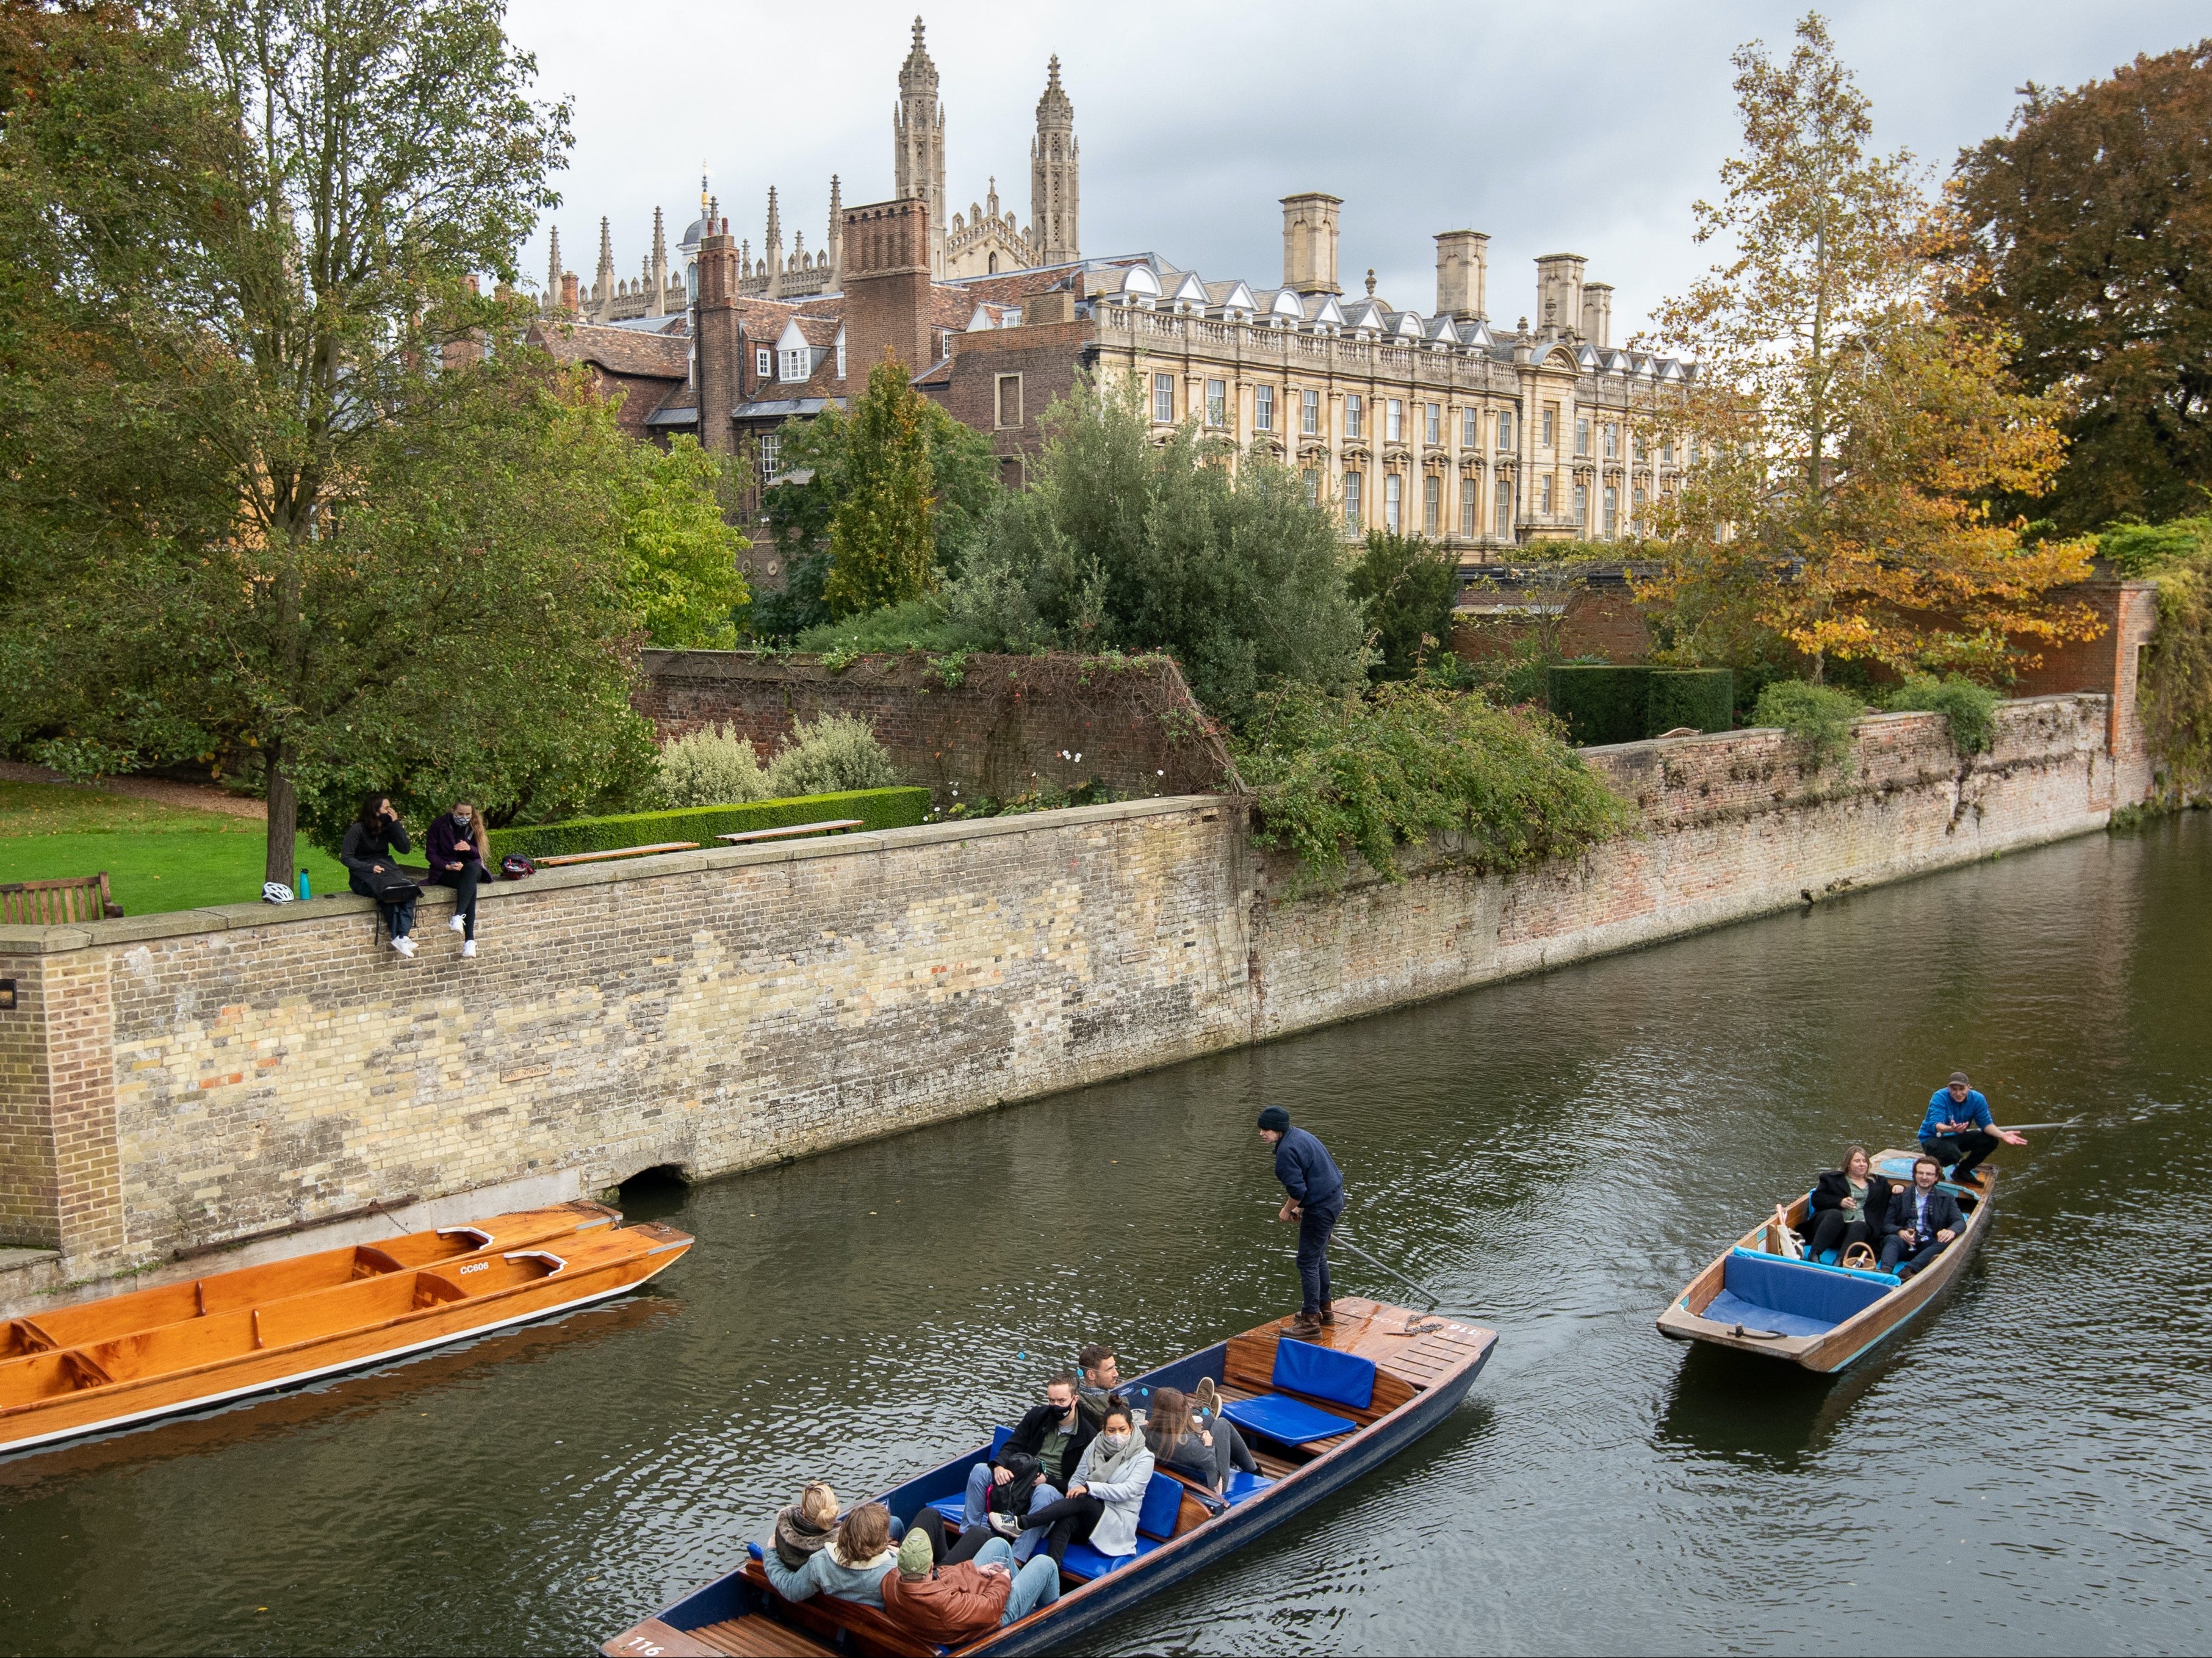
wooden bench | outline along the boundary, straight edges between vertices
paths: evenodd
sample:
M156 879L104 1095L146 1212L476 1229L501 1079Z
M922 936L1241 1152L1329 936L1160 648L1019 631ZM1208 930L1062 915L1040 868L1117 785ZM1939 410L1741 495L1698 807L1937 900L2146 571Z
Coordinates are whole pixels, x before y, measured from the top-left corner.
M838 1658L835 1649L814 1640L798 1631L762 1616L753 1615L709 1625L688 1632L691 1640L731 1658Z
M748 1582L766 1591L777 1607L779 1619L803 1628L850 1652L856 1649L866 1658L937 1658L939 1648L902 1628L880 1609L831 1596L817 1595L799 1602L787 1601L775 1592L759 1561L747 1559L742 1570Z
M781 839L844 832L865 827L864 820L823 820L808 823L717 835L716 841L734 845Z
M669 853L696 849L701 843L686 841L653 844L636 847L535 859L532 860L538 868L544 868L611 860Z
M108 872L103 871L94 876L0 884L0 924L39 926L57 925L121 917L125 911L112 900Z

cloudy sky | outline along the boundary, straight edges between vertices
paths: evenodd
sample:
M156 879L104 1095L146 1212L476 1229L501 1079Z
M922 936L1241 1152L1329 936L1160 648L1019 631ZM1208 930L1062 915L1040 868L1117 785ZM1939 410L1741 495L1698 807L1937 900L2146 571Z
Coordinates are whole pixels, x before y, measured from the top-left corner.
M1616 342L1705 263L1690 242L1691 209L1735 140L1729 53L1754 38L1786 54L1798 8L1745 0L1533 6L1486 0L1351 7L1285 0L1262 6L1203 7L1137 0L1113 8L930 2L924 12L947 113L949 190L957 208L983 196L995 173L1003 202L1029 221L1027 147L1048 55L1059 54L1082 149L1081 239L1086 255L1152 251L1208 276L1280 281L1280 196L1317 188L1342 197L1341 280L1354 293L1369 266L1391 303L1427 311L1434 301L1433 234L1468 226L1491 234L1490 313L1504 322L1533 309L1534 258L1557 250L1588 255L1590 278L1614 283ZM715 0L637 9L614 0L511 0L511 33L538 58L543 94L574 99L576 143L558 212L565 264L591 282L601 215L610 218L617 274L634 277L649 246L652 209L665 207L673 236L694 215L702 161L735 233L760 250L767 189L779 186L787 248L794 228L819 248L833 171L850 206L891 191L890 117L914 13L907 0L764 5ZM1842 51L1873 100L1879 141L1948 168L1960 149L2004 128L2022 82L2069 86L2212 32L2202 0L1837 0L1826 9ZM542 229L523 264L542 283L547 262Z

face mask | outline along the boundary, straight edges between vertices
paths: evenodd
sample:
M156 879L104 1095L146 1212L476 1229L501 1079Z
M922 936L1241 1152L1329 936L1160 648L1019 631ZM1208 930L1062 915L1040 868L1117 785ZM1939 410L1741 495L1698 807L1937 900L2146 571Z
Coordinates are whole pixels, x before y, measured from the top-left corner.
M1100 1435L1100 1443L1109 1455L1117 1454L1129 1443L1130 1435L1127 1433L1109 1433Z

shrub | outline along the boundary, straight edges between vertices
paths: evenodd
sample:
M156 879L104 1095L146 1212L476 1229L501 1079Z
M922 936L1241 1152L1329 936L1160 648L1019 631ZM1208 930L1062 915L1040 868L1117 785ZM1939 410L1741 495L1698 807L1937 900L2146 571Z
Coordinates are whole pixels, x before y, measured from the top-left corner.
M1553 665L1547 674L1547 695L1550 710L1564 722L1571 742L1583 747L1638 741L1648 735L1647 726L1653 670L1647 666L1604 664Z
M1334 696L1302 687L1263 695L1237 752L1239 768L1256 795L1255 842L1294 850L1309 875L1328 877L1341 871L1352 847L1387 879L1399 879L1395 848L1455 831L1468 837L1469 859L1486 871L1511 870L1556 857L1571 856L1626 828L1631 811L1553 731L1547 718L1492 707L1481 697L1419 683L1385 683L1366 695Z
M842 818L858 818L870 831L908 826L923 823L930 801L930 791L921 787L897 787L766 800L762 802L580 819L526 828L512 827L489 832L494 860L513 853L538 858L688 841L708 844L717 835Z
M708 726L669 740L660 745L659 774L663 802L671 808L689 808L768 799L774 792L750 740L728 726Z
M772 792L781 797L891 787L901 780L868 722L850 715L825 714L811 722L799 722L770 763L768 775Z
M2150 749L2166 774L2166 786L2189 797L2212 793L2212 547L2175 561L2157 571L2159 620L2145 660L2138 696Z
M1668 731L1690 726L1703 732L1727 732L1733 726L1734 674L1729 669L1656 669L1651 680L1645 735L1655 737Z
M1796 680L1771 682L1761 691L1752 719L1754 726L1782 727L1798 745L1816 770L1837 765L1844 774L1849 774L1852 727L1866 705L1856 696L1833 688Z
M1458 553L1423 538L1380 529L1370 531L1347 571L1346 589L1360 607L1374 659L1368 668L1370 679L1413 678L1425 655L1449 644L1459 586Z
M799 652L849 656L915 649L939 653L973 648L983 642L975 629L951 617L942 596L933 595L804 629L793 643Z
M1957 676L1939 679L1932 676L1912 675L1906 677L1886 699L1886 706L1892 711L1928 711L1946 715L1954 747L1962 757L1988 752L1993 741L1994 711L2001 699L1996 691Z

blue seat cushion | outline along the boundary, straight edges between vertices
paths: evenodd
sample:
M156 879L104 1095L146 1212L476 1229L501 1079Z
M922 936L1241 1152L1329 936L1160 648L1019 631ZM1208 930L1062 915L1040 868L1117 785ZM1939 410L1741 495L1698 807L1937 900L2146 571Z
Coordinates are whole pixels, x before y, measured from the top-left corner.
M1377 1367L1372 1360L1290 1338L1278 1339L1272 1380L1275 1387L1364 1411L1371 1404Z
M1012 1428L1001 1425L994 1428L988 1455L990 1459L995 1459L1012 1436L1013 1431Z
M966 1524L965 1508L965 1497L964 1493L931 1499L925 1506L935 1510L947 1521L955 1525Z
M1296 1445L1356 1430L1358 1424L1352 1420L1333 1415L1297 1400L1278 1395L1263 1395L1255 1399L1224 1401L1223 1414L1238 1425L1285 1444Z
M1223 1495L1228 1503L1233 1505L1270 1488L1274 1482L1266 1477L1238 1470L1231 1472Z
M1155 1473L1152 1477L1139 1510L1136 1528L1140 1534L1164 1540L1174 1536L1185 1486L1168 1474Z
M1792 1337L1821 1335L1833 1328L1837 1321L1810 1318L1780 1311L1745 1300L1725 1289L1710 1303L1700 1317L1731 1326L1741 1325L1750 1331L1771 1333Z
M1086 1543L1073 1543L1068 1546L1061 1563L1064 1570L1088 1581L1122 1566L1162 1546L1158 1542L1139 1538L1132 1554L1108 1558Z
M1826 1331L1881 1301L1898 1283L1892 1275L1824 1266L1737 1248L1728 1257L1723 1268L1723 1294L1752 1310L1748 1316L1706 1311L1704 1316L1729 1323L1742 1322L1749 1327L1781 1328L1771 1318L1759 1323L1759 1314L1796 1319L1806 1327L1785 1332L1798 1335Z

